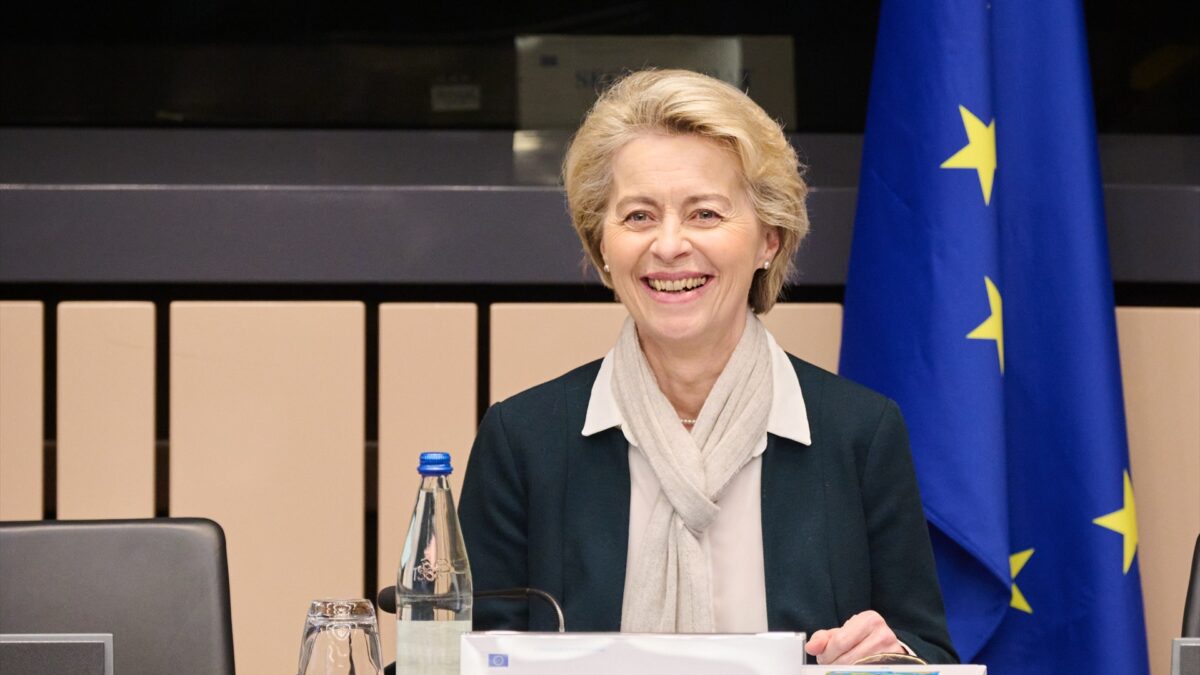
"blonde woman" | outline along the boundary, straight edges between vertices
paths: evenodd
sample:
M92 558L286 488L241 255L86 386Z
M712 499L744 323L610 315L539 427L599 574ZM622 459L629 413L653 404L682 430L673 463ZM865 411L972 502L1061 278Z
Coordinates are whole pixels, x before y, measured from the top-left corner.
M694 72L662 70L633 73L604 92L567 149L563 175L572 218L588 257L631 315L609 355L491 407L481 425L467 469L460 513L477 589L536 586L562 601L568 629L581 631L716 632L806 631L809 651L819 663L849 663L878 653L913 653L930 661L954 661L903 421L895 403L783 352L757 317L774 305L808 225L798 161L779 126L737 88ZM494 603L476 607L475 629L550 630L556 623L549 609Z

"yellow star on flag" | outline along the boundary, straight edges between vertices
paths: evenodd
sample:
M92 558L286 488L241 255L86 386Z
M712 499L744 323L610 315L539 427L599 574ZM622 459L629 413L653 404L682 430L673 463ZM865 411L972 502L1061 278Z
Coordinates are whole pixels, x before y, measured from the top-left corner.
M1010 606L1021 611L1032 614L1033 610L1020 590L1015 583L1015 579L1034 553L1034 549L1030 548L1010 555L1010 574L1014 581L1011 586L1012 596Z
M1131 481L1127 469L1123 474L1124 485L1123 508L1092 520L1095 524L1119 533L1123 535L1124 555L1123 572L1127 574L1130 568L1135 555L1138 541L1138 536L1136 520L1136 511Z
M969 143L941 164L942 169L976 169L986 205L990 203L990 199L996 165L995 119L986 124L961 104L959 110Z
M985 275L984 279L991 315L965 336L970 339L978 339L995 340L999 359L1001 375L1004 371L1004 351L1002 305L1002 299L999 291L991 279Z

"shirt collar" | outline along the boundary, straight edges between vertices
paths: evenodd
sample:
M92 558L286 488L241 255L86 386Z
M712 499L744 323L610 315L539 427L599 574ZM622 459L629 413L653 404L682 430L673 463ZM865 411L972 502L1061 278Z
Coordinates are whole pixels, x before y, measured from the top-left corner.
M768 331L767 338L771 356L773 379L773 398L766 429L768 433L793 440L804 445L811 445L811 438L805 403L797 375L787 355ZM612 393L613 355L611 350L604 358L592 388L582 432L583 436L590 436L610 428L620 427L630 445L638 445L626 428L623 417Z

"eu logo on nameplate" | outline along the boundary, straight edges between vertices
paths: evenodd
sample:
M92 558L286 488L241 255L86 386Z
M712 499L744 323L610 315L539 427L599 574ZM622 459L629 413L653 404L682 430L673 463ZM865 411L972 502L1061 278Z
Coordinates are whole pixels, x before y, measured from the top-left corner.
M489 668L507 668L509 664L508 654L499 653L488 653L488 664Z

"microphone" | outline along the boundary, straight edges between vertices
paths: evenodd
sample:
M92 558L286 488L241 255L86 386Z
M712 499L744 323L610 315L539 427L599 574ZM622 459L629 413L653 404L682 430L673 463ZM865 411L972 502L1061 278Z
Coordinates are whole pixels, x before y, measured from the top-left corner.
M489 598L513 600L526 600L532 596L538 597L551 605L555 612L558 623L558 632L565 632L565 621L563 611L558 601L550 594L539 589L523 587L483 591L479 591L472 594L475 599L484 599ZM392 614L397 614L395 586L389 586L380 590L376 599L377 605L380 611ZM439 608L457 611L458 607L451 605Z

